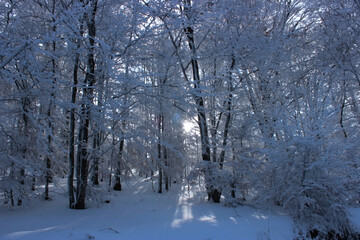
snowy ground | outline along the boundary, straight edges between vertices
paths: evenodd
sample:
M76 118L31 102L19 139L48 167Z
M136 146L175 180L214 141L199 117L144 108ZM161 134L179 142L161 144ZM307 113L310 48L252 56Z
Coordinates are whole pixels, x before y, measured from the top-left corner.
M294 234L291 218L273 210L257 210L247 206L233 208L207 202L204 198L204 193L193 190L189 192L186 185L174 184L170 191L162 194L154 193L151 186L151 181L144 180L129 185L125 184L122 192L112 193L109 197L110 203L90 206L87 210L72 210L68 208L65 189L57 188L52 192L53 200L33 202L31 208L12 210L4 207L0 208L0 239L46 240L87 239L102 239L106 240L127 239L144 239L148 240L157 239L206 240L233 239L242 240L261 239L286 240L293 239Z

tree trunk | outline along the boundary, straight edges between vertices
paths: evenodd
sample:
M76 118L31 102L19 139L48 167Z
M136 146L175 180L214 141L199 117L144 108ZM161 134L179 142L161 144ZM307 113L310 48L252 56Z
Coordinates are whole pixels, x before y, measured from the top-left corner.
M113 189L117 191L121 191L122 190L121 177L121 166L123 159L123 154L125 141L125 137L124 134L126 130L126 115L127 111L123 110L120 114L121 121L120 132L121 133L120 140L119 151L119 155L115 169L115 177ZM128 63L126 63L125 70L125 75L127 79L128 77L129 67ZM125 95L123 98L124 106L127 106L128 101L128 97L125 93ZM124 92L127 92L128 88L126 83L124 87Z
M89 109L84 106L83 105L80 120L79 132L78 139L79 143L78 146L76 176L77 183L76 196L76 200L74 208L77 209L85 209L85 202L87 185L88 169L88 162L87 158L88 153L87 148L88 140L89 114Z
M75 112L76 110L74 106L70 109L69 142L68 162L69 166L68 167L68 186L69 206L71 209L75 208L74 203L75 205L74 186L74 181L75 159L75 125L76 121L75 116ZM80 40L76 40L77 50L75 56L73 74L73 84L72 88L71 101L72 105L75 106L76 100L78 81L78 74L80 62L79 50L81 45ZM81 22L79 33L81 37L83 34L83 26Z
M344 113L346 98L346 91L345 89L346 85L344 80L343 84L344 86L344 90L342 102L341 106L340 117L339 123L343 132L345 138L349 137L348 136L348 135L345 129L343 122L344 117Z
M162 193L163 176L162 161L163 161L162 156L162 132L163 118L161 114L159 114L157 118L158 122L158 164L159 168L158 185L158 193Z
M158 185L158 193L162 193L162 186L163 182L162 184L163 178L163 171L160 165L159 167L159 175L158 180L159 178L158 182L159 180Z
M201 145L202 151L201 155L203 161L208 162L204 170L205 172L205 176L206 186L208 193L209 201L211 198L215 202L219 202L221 194L217 189L214 189L211 183L212 174L212 167L209 163L211 154L209 142L209 138L205 107L205 103L200 86L200 76L199 65L196 56L196 50L194 36L194 32L191 26L186 26L184 29L187 37L189 48L191 51L191 62L194 87L195 92L194 97L197 108L198 122L200 133ZM190 21L191 0L186 0L184 10L187 17Z
M122 190L121 179L121 165L122 157L124 146L125 140L123 136L122 136L120 141L119 152L119 159L117 161L117 165L115 173L115 178L114 185L113 189L117 191L121 191ZM125 125L124 122L123 124Z
M191 27L187 27L186 33L187 33L190 49L194 50L193 51L193 55L191 61L193 75L195 92L194 96L197 108L198 122L199 127L200 131L200 135L202 150L202 159L205 161L210 161L210 150L209 141L208 128L206 118L205 103L204 99L201 95L200 84L200 78L198 62L195 56L195 45L193 35L193 31Z
M166 169L165 170L165 190L168 191L169 189L169 167L167 157L167 150L164 146L163 152L164 150L164 161Z
M28 97L24 97L22 100L23 119L24 123L23 134L26 140L30 139L29 138L29 119L27 115L28 113L28 108L30 104L30 100ZM18 177L20 185L25 185L25 169L22 167L21 166ZM25 163L26 157L28 151L28 147L25 145L24 144L22 151L22 156ZM20 206L21 206L23 202L22 201L21 190L20 188L20 193L18 198L17 201L17 205Z
M93 107L93 87L95 83L95 62L94 51L96 31L95 24L95 16L97 8L97 2L97 0L90 1L91 10L90 14L85 14L85 17L88 29L89 51L83 90L83 94L81 107L80 120L78 139L79 143L78 146L76 174L77 182L75 209L83 209L86 207L85 204L87 184L88 172L88 143L90 120L90 114Z
M70 116L69 137L69 147L68 160L69 164L68 177L68 186L69 202L69 206L70 208L74 208L75 199L74 196L74 188L73 184L74 176L75 151L75 145L74 147L75 141L75 109L73 106L70 111ZM74 69L73 76L73 84L72 91L71 102L73 105L77 102L76 101L77 88L78 80L79 56L77 52L75 59ZM80 43L79 42L77 48L79 48Z
M95 122L94 130L93 147L93 155L92 153L93 163L92 167L91 180L93 185L99 185L99 173L100 151L100 147L103 136L103 132L99 127L99 123ZM103 103L104 85L104 81L105 77L103 76L102 75L100 86L100 88L98 92L97 107L98 108L97 113L99 114L99 118L101 116Z
M99 130L97 128L99 127L95 126L93 142L93 152L92 156L93 160L91 171L92 169L91 178L92 185L99 185L99 158L100 142L101 134Z
M51 166L51 157L50 157L52 150L51 143L52 145L52 138L53 128L51 118L51 111L54 106L53 101L54 103L55 92L54 94L55 89L56 79L56 64L55 59L53 56L51 60L52 65L52 69L53 79L50 97L50 99L47 112L48 122L48 130L50 133L47 138L48 138L48 151L45 163L46 167L45 187L45 191L44 196L45 200L50 200L49 193L49 185L52 181ZM55 34L56 31L55 18L52 18L53 27L52 28L52 32ZM53 0L52 3L52 15L55 16L55 0ZM56 42L52 41L52 51L55 55L56 49Z
M222 151L221 151L219 160L221 170L223 167L223 163L225 159L226 147L228 140L228 134L230 129L230 125L232 114L231 115L232 108L233 93L232 95L233 90L232 77L231 78L232 71L235 65L235 58L233 58L231 63L230 70L228 80L228 89L229 93L227 101L226 113L226 117L224 129L222 147Z

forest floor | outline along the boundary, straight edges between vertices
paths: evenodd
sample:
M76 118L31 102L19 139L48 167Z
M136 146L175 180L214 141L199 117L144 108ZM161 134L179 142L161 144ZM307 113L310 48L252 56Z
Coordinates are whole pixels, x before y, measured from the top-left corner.
M173 184L170 191L159 194L153 191L151 179L144 179L124 184L121 192L112 192L91 202L86 210L72 210L67 207L66 184L65 178L51 191L52 201L39 200L33 201L30 207L19 209L11 209L4 207L0 207L0 239L47 240L81 240L92 239L113 240L122 239L126 240L137 239L154 240L171 239L218 240L222 239L253 240L265 239L280 240L294 239L295 234L292 219L276 209L255 209L249 206L227 207L221 204L216 204L206 201L205 193L197 187L188 188L187 184ZM360 209L351 209L355 215L354 220L360 227ZM109 203L103 202L110 199Z

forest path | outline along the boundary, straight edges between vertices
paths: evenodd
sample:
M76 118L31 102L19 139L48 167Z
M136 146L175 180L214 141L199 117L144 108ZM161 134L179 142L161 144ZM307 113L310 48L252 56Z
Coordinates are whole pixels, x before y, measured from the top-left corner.
M107 196L101 198L111 199L109 204L89 204L89 208L85 210L72 210L67 207L67 198L63 188L53 188L51 193L53 197L52 201L37 200L27 209L19 209L13 210L0 208L0 239L15 239L38 240L47 239L58 240L71 239L75 240L96 239L112 240L123 239L145 239L149 240L174 239L184 240L189 239L199 240L210 239L240 239L253 240L270 238L279 240L293 238L292 223L290 217L275 213L269 216L268 211L261 211L246 206L234 208L226 207L221 204L216 204L206 201L204 193L195 187L189 190L186 184L173 184L169 191L159 194L153 191L151 179L138 179L128 184L123 184L123 192L112 192Z

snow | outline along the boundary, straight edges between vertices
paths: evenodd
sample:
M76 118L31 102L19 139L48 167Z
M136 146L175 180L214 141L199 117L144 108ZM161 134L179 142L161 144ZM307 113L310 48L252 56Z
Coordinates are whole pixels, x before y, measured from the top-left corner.
M189 190L187 184L173 184L169 192L158 194L152 190L152 184L150 179L142 179L123 186L124 191L109 194L110 203L96 204L91 204L87 210L72 210L68 208L65 187L52 188L51 194L53 201L40 200L33 202L31 206L25 209L12 209L0 207L0 239L48 240L81 239L151 239L192 239L196 240L215 239L244 239L248 240L255 239L293 239L294 235L292 222L291 218L274 209L255 209L248 206L241 206L235 208L209 202L205 199L204 192L195 187ZM357 212L360 217L360 211Z
M360 230L360 207L358 208L351 208L349 209L350 215L350 219L354 225L358 227Z

